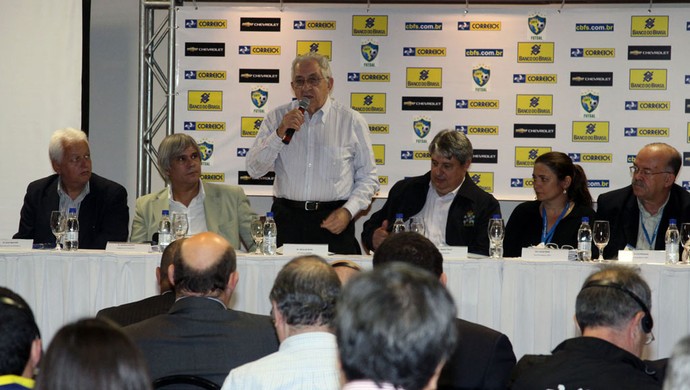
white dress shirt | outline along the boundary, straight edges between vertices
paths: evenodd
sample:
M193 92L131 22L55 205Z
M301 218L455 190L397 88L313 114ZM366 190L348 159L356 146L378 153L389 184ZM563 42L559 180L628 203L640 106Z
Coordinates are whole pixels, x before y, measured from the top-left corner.
M170 218L172 223L173 213L180 213L187 214L188 222L188 229L187 236L191 236L199 233L208 231L205 213L204 201L205 199L205 191L200 179L199 186L199 192L191 201L188 207L181 203L173 199L173 195L171 186L168 187L168 196L170 204Z
M432 183L430 181L424 208L414 217L420 217L423 219L425 228L425 236L438 247L447 245L446 240L446 226L450 207L458 191L464 182L464 178L460 185L452 191L443 196L439 196Z
M344 206L354 216L358 211L368 207L379 186L368 126L361 114L329 98L321 109L311 116L305 111L305 122L294 136L289 145L283 144L276 132L285 114L298 106L297 100L279 107L268 113L262 123L254 144L247 155L246 164L249 175L254 178L261 177L271 170L275 171L274 193L276 197L299 201L328 201L347 200Z

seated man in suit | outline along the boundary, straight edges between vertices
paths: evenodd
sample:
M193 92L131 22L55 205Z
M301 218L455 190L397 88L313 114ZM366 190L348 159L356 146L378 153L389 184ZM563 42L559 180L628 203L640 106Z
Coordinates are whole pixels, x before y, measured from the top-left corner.
M396 183L389 192L389 196L382 209L376 212L364 224L361 238L364 246L369 250L376 250L390 232L397 213L402 213L406 221L411 217L421 217L424 223L426 234L435 245L467 246L470 253L488 255L489 243L487 230L490 218L495 214L500 214L499 202L490 194L479 188L468 175L473 153L472 145L469 140L463 133L452 130L443 130L436 135L429 146L431 157L431 170L424 175L404 179Z
M171 216L173 212L187 213L189 222L189 235L207 231L214 232L224 237L235 248L239 249L242 242L247 250L253 250L254 246L250 230L251 221L255 214L243 190L238 186L207 183L201 181L201 152L199 146L191 136L178 133L166 137L161 143L158 150L158 165L170 186L155 193L144 195L136 200L130 242L148 242L157 231L163 210L169 210Z
M33 376L42 354L42 346L40 332L34 318L32 310L20 296L7 288L0 287L0 336L0 384L0 389L20 390L33 388L34 384Z
M178 251L168 272L170 281L174 286L177 299L169 312L125 327L125 331L141 349L148 364L152 380L166 376L183 374L200 376L218 384L222 383L229 371L236 367L275 352L278 348L278 340L269 317L232 310L227 308L238 280L235 251L223 237L211 232L204 232L185 239Z
M583 335L564 341L553 350L552 355L525 355L518 363L513 372L511 389L517 390L526 389L661 389L662 380L653 367L640 359L645 345L655 340L652 332L653 322L650 311L651 305L651 290L639 274L639 269L625 266L613 265L603 267L589 276L585 281L576 299L576 321Z
M642 148L636 156L635 161L630 168L632 182L629 186L602 194L597 199L597 213L601 219L610 221L610 240L604 251L604 258L611 259L617 257L617 251L627 247L635 249L650 250L664 250L665 244L664 236L669 224L669 219L676 218L679 229L683 222L690 222L690 194L675 182L682 164L681 154L673 147L664 143L651 143Z
M457 330L454 324L456 307L450 294L434 275L420 268L404 263L387 264L353 278L344 287L336 307L336 317L334 323L342 372L346 383L342 390L388 390L399 389L412 390L435 389L438 376L444 363L454 349L457 337Z
M123 327L135 323L139 322L157 315L167 313L175 301L175 296L174 289L169 280L168 273L168 269L181 244L186 239L182 238L172 242L167 246L162 254L161 259L160 266L156 268L156 277L159 288L159 295L146 298L142 300L100 310L97 314L97 318L108 319Z
M458 330L458 341L455 350L446 363L438 381L438 389L505 389L516 360L511 343L505 335L484 326L456 318L455 323ZM373 256L373 263L374 269L389 262L404 262L420 267L436 275L445 287L447 280L446 275L443 271L443 257L436 247L427 239L418 233L404 232L389 236L379 247Z
M85 132L70 128L54 131L49 144L49 155L55 174L35 181L28 185L22 208L18 232L13 237L20 239L33 239L35 243L56 243L50 225L50 215L53 210L63 210L66 214L69 208L76 208L79 222L79 248L90 249L104 249L108 241L126 241L128 233L129 210L127 204L127 192L121 185L92 173L92 164L88 141Z
M276 277L270 296L275 327L281 344L279 351L256 361L244 365L232 370L223 384L223 389L251 389L276 390L289 389L340 390L340 384L336 340L331 328L341 284L338 276L328 263L318 256L303 256L294 259L285 265Z

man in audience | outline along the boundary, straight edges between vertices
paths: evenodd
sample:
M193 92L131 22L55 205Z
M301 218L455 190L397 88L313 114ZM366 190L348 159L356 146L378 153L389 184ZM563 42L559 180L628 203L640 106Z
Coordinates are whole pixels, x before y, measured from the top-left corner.
M41 358L42 346L40 333L32 312L29 306L19 295L4 287L0 287L0 389L16 390L31 389L34 385L34 372Z
M588 277L577 297L575 318L583 336L564 341L553 350L552 355L526 355L517 363L512 376L512 390L528 389L661 389L661 378L652 367L640 359L644 346L654 340L652 332L653 322L650 311L651 305L651 293L649 287L639 274L639 269L616 265L603 267Z
M57 173L33 182L28 185L21 212L18 232L13 237L20 239L33 239L35 243L56 243L50 224L51 211L62 210L67 214L69 208L76 208L79 222L79 248L92 249L104 249L108 241L126 241L128 233L129 210L127 204L127 192L123 186L92 173L92 165L88 140L84 132L71 128L54 131L49 144L49 155L53 169Z
M664 390L690 390L690 336L686 336L677 343L674 348L671 356L669 360L663 387Z
M458 332L458 341L455 350L446 363L438 381L438 389L505 389L516 360L511 343L505 335L484 326L456 318L455 322ZM411 264L431 272L438 277L441 283L445 286L447 281L446 275L443 271L443 258L440 252L430 241L420 234L412 232L405 232L389 236L379 247L373 256L373 265L375 269L385 264L393 262L401 262Z
M247 153L246 164L248 173L255 179L275 170L273 210L278 230L278 245L285 243L313 243L328 244L331 252L342 254L361 254L360 246L355 237L354 217L369 206L379 186L368 126L361 114L331 98L331 94L334 84L329 59L318 53L310 53L296 57L292 64L292 79L291 84L296 101L280 106L267 114L263 120L254 144ZM309 102L306 108L298 109L298 101ZM295 131L294 137L287 136L289 128Z
M173 375L183 374L200 376L218 384L222 383L229 371L236 367L275 352L279 345L270 318L228 309L228 305L238 280L235 251L223 237L211 232L203 232L186 239L181 245L168 272L170 280L174 286L177 299L168 313L151 318L124 328L141 349L149 366L152 379Z
M431 170L424 175L404 179L396 183L390 191L386 203L364 223L362 235L363 246L369 250L376 250L383 241L390 233L397 213L402 213L406 221L411 217L420 217L423 221L426 231L425 235L436 245L467 246L469 252L487 255L489 250L488 223L494 214L500 214L499 202L490 194L479 188L473 181L468 173L471 163L473 151L470 141L463 133L452 130L443 130L436 135L429 146L431 157Z
M340 280L342 285L344 285L353 277L359 274L363 270L356 262L349 260L337 260L330 263L333 269L334 269Z
M297 257L285 265L277 276L270 294L275 327L281 344L278 352L232 370L223 385L223 389L250 389L279 390L292 388L321 390L340 389L339 373L337 361L337 345L331 327L335 311L336 300L340 291L340 282L335 272L327 262L316 256Z
M167 313L175 301L175 293L168 276L168 269L181 244L186 239L182 238L171 242L162 253L160 266L156 268L156 277L159 288L159 295L154 296L138 301L114 307L102 309L97 314L97 318L106 318L122 326L126 326L155 316L161 314Z
M189 135L179 133L167 136L161 143L158 150L158 164L161 173L170 186L157 192L140 197L136 201L135 212L132 225L131 242L148 242L157 231L163 210L169 210L171 218L174 212L188 214L188 234L191 235L207 231L214 232L224 237L235 248L240 248L241 243L249 250L253 250L254 245L250 230L251 220L257 214L251 209L249 201L244 192L239 186L207 183L201 181L201 151L196 141Z
M664 143L651 143L642 148L637 154L634 163L630 168L632 183L627 187L601 194L597 201L597 213L601 219L610 221L610 240L604 251L605 258L617 258L617 251L625 248L647 250L663 250L665 246L664 234L668 227L670 218L675 218L679 227L685 222L690 222L690 194L675 182L682 164L681 154L673 147Z
M454 349L457 335L455 324L456 308L451 296L435 276L424 270L404 263L386 264L369 272L364 272L343 287L343 292L337 304L335 327L341 366L346 382L343 390L395 389L416 390L435 388L437 379L443 365Z

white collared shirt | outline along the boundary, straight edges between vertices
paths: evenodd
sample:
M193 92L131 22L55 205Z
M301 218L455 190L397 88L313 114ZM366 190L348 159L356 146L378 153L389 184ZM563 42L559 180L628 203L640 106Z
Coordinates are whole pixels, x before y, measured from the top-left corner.
M659 240L660 234L663 241L665 232L659 232L658 227L661 221L664 209L670 197L670 193L666 200L655 215L653 215L646 210L639 198L637 201L640 214L640 219L638 223L638 231L636 249L641 250L654 250L656 240ZM644 230L645 228L651 239L656 234L654 241L650 245L645 235ZM644 229L642 228L644 223Z
M85 186L77 198L73 200L64 190L62 186L62 182L61 177L58 177L58 181L57 190L59 197L59 210L64 211L66 216L70 208L75 208L77 216L79 215L80 205L83 200L90 192L90 182L87 182Z
M189 228L187 234L189 236L199 233L208 231L205 215L204 201L205 199L205 193L203 185L200 179L199 186L199 193L193 198L188 207L181 203L173 199L173 194L171 186L168 187L170 217L172 221L172 216L175 212L187 214L188 218Z
M424 222L425 230L425 234L428 239L437 246L443 246L447 245L446 240L446 228L449 210L452 203L458 191L464 182L464 177L459 186L452 191L442 196L439 195L434 187L432 182L430 182L424 206L420 212L414 217L422 217Z

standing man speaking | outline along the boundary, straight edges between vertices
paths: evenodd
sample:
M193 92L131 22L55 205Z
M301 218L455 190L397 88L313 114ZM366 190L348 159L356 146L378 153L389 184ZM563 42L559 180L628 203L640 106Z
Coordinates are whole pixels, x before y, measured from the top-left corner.
M278 245L285 243L320 243L329 245L329 251L341 254L361 254L360 246L355 237L354 218L359 211L367 208L378 188L378 181L368 126L361 114L330 98L334 83L328 59L320 54L309 53L293 59L291 84L296 101L280 106L268 113L262 123L254 144L247 155L247 169L252 178L258 178L273 169L275 173L273 212L278 229Z

